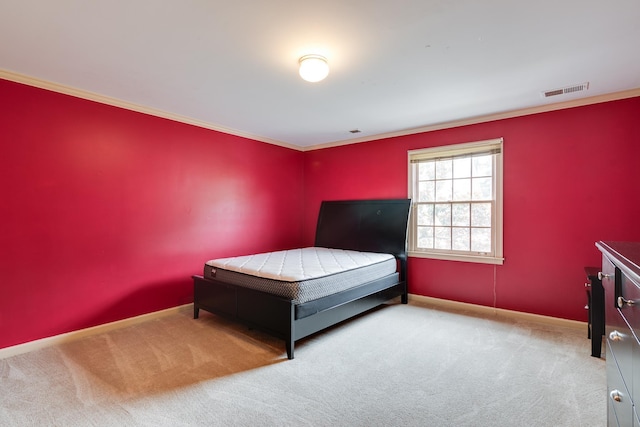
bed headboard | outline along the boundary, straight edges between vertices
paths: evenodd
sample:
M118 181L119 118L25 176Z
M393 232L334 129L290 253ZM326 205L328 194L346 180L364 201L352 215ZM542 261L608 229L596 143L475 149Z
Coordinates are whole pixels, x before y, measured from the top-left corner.
M323 201L320 208L316 232L315 246L392 254L406 261L407 226L411 199L383 199L376 200Z

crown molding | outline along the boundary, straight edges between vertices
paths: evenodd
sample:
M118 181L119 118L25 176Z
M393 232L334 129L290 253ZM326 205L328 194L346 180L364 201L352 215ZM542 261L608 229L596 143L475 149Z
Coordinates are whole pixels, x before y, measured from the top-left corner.
M354 139L345 140L305 147L303 151L310 151L383 139L410 135L482 123L492 121L507 119L577 107L636 97L640 96L640 88L579 99L540 106L481 116L409 129Z
M640 88L546 105L474 117L461 120L447 122L364 137L344 140L304 147L255 135L203 121L141 105L80 89L6 70L0 69L0 79L7 80L67 95L137 112L228 134L303 152L354 144L439 130L493 121L595 104L640 96Z
M255 135L203 121L149 107L144 106L88 91L40 79L6 70L0 69L0 79L11 81L79 98L96 102L166 119L199 127L223 133L296 150L301 152L301 147L291 144Z

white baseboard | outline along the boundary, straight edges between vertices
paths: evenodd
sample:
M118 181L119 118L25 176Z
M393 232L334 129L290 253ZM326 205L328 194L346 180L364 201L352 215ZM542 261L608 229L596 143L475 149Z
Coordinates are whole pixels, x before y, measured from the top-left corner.
M547 316L521 312L491 307L436 298L410 294L408 299L437 309L439 308L447 310L471 312L486 316L502 316L507 318L516 319L578 329L587 329L587 323L578 321Z
M185 308L194 305L191 303L183 305L145 314L125 319L96 326L32 341L26 343L0 349L0 359L8 358L17 355L33 351L54 345L65 343L92 335L98 334L148 321L155 318L158 318L173 314Z
M173 314L194 304L183 305L105 324L66 333L0 349L0 359L3 359L51 346L68 342L92 335L99 334ZM472 312L486 316L498 315L514 319L518 319L565 327L577 328L586 328L587 324L583 322L508 310L436 298L410 294L409 299L423 305L448 310Z

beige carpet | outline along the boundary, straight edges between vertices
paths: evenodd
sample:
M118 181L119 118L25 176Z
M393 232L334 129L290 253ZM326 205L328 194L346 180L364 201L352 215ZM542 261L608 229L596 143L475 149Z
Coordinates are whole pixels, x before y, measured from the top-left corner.
M392 304L297 343L294 360L287 361L283 342L204 312L196 321L188 309L148 322L17 356L0 361L0 426L417 426L604 426L606 422L605 361L590 356L590 346L585 330L436 310L414 302L408 305Z

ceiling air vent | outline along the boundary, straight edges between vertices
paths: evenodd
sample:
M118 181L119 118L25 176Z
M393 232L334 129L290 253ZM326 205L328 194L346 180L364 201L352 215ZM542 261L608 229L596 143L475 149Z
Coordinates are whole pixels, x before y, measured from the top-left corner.
M560 95L568 94L581 91L588 90L589 86L589 82L571 86L563 88L546 91L545 90L542 94L544 98Z

